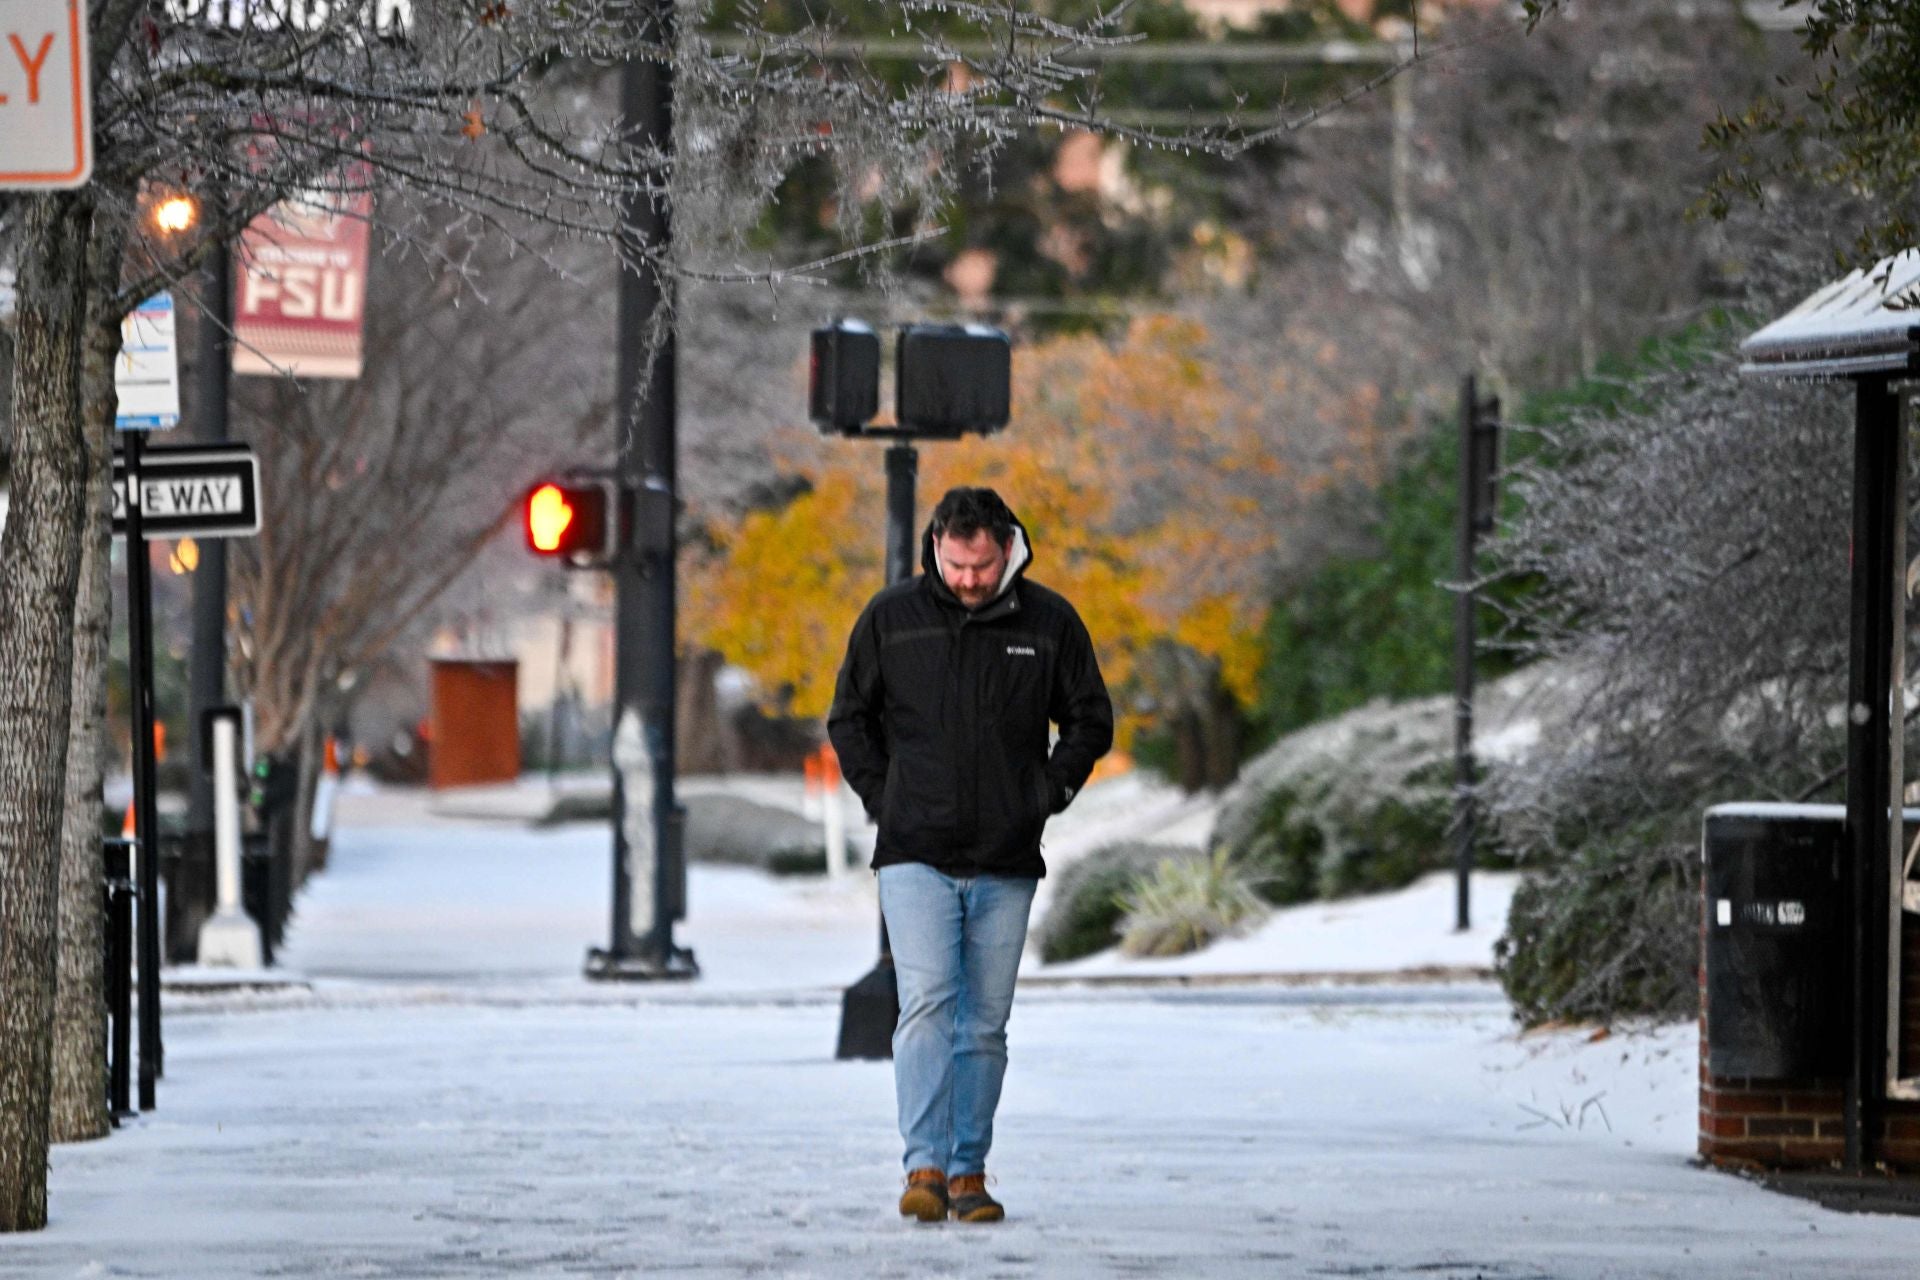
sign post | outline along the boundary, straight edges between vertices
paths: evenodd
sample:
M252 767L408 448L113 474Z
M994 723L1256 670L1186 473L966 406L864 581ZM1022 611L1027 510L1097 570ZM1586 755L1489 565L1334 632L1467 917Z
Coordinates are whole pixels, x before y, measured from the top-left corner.
M249 445L146 447L144 429L127 429L122 454L115 459L113 531L128 543L127 569L135 831L137 846L140 1063L139 1105L142 1112L155 1108L156 1082L163 1070L159 991L160 941L157 814L155 801L151 589L146 541L190 536L214 538L251 535L260 528L257 462Z
M163 1070L158 973L163 959L160 938L157 820L155 790L150 568L139 500L144 431L134 430L126 434L122 459L116 460L116 469L124 465L128 488L137 498L125 506L124 525L128 544L127 581L135 832L137 865L137 939L139 1055L139 1110L150 1111L156 1106L156 1082Z
M78 0L10 0L0 7L0 190L50 190L75 188L88 183L93 165L87 7Z

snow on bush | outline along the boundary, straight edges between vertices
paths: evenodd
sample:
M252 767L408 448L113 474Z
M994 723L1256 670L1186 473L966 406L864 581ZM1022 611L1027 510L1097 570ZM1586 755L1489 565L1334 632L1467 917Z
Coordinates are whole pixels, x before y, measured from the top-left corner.
M1212 843L1245 869L1268 901L1281 904L1399 888L1427 872L1451 865L1450 828L1453 798L1453 699L1443 696L1396 703L1380 701L1290 734L1247 765L1237 788L1224 800ZM1476 701L1476 724L1482 734L1518 750L1562 718L1572 683L1561 668L1539 665L1484 685ZM1481 840L1483 860L1495 856Z
M1550 448L1513 479L1524 506L1492 549L1497 569L1537 583L1521 604L1528 651L1587 672L1572 732L1548 733L1520 758L1493 763L1484 790L1504 842L1539 871L1515 898L1498 967L1522 1020L1690 1014L1697 998L1699 837L1702 811L1718 801L1834 798L1846 747L1836 709L1845 705L1851 427L1847 393L1741 378L1730 350L1738 334L1715 329L1643 363L1613 398L1559 422L1536 426Z

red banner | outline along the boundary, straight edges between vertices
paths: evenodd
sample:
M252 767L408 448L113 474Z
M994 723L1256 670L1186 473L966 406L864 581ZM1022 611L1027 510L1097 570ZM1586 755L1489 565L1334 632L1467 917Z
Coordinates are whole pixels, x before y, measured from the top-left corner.
M234 310L236 335L233 373L357 379L362 368L362 329L365 306L372 197L364 193L344 196L324 195L285 201L253 221L242 236L236 260Z

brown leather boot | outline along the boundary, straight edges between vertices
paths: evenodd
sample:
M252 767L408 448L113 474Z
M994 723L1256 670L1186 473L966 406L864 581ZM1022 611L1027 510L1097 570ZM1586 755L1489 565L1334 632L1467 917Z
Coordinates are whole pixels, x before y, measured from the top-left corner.
M923 1168L910 1171L907 1176L907 1186L899 1202L899 1212L904 1217L913 1217L922 1222L942 1221L946 1216L949 1206L948 1182L943 1171L935 1168Z
M986 1191L986 1178L984 1174L958 1175L948 1185L952 1215L956 1221L971 1222L996 1222L1005 1219L1004 1207Z

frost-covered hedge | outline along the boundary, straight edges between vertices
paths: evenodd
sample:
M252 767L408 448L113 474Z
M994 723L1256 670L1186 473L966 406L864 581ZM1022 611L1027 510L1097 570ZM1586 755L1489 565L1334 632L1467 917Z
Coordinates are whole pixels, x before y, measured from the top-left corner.
M1699 919L1697 839L1642 828L1576 846L1565 857L1525 878L1513 897L1506 933L1496 945L1496 968L1519 1021L1529 1025L1559 1019L1609 1022L1623 1015L1686 1017L1695 1010Z
M1452 863L1453 702L1448 696L1393 703L1381 701L1290 734L1249 764L1223 805L1212 843L1249 872L1268 901L1282 904L1392 889ZM1483 686L1476 701L1482 749L1496 753L1523 749L1538 737L1538 718L1558 709L1561 678L1545 668L1520 672ZM1490 837L1480 840L1482 862L1499 861Z
M1217 916L1209 905L1237 895L1222 878L1181 869L1161 877L1158 864L1170 857L1203 864L1222 854L1233 885L1250 887L1269 903L1283 904L1399 888L1431 870L1452 866L1453 704L1443 697L1395 703L1380 701L1289 735L1248 763L1222 804L1208 852L1145 844L1119 844L1095 850L1059 872L1052 905L1038 931L1043 959L1051 963L1100 951L1120 942L1126 923L1125 903L1180 903ZM1542 723L1564 714L1570 683L1557 669L1541 666L1487 683L1476 698L1481 750L1492 755L1523 751L1540 737ZM1163 951L1177 937L1199 946L1252 915L1235 909L1219 928L1156 930L1150 950ZM1480 842L1482 864L1511 866L1487 835ZM1170 921L1181 912L1161 911Z

